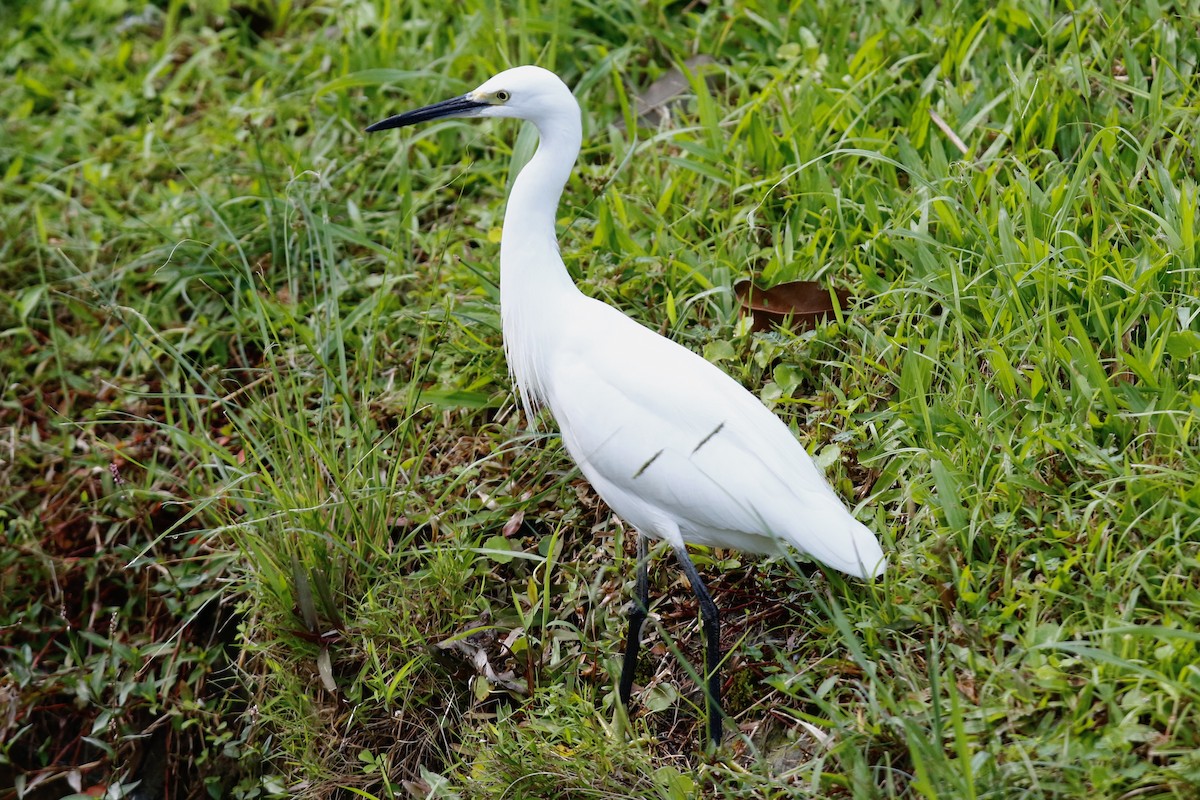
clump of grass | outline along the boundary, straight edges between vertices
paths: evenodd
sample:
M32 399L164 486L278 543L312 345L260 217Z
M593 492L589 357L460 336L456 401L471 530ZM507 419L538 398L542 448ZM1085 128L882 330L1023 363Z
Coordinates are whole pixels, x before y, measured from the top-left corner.
M657 760L640 744L619 742L590 692L581 694L569 687L569 681L540 691L516 714L502 713L475 734L455 793L462 797L566 798L584 796L632 796L678 798L691 796L695 784L683 759Z

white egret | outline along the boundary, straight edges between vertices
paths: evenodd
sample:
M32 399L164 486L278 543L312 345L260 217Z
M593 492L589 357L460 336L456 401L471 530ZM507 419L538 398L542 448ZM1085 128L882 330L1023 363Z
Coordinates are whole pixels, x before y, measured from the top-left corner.
M638 533L637 595L630 618L618 696L628 706L648 598L646 537L669 542L698 599L705 638L706 699L709 737L715 745L721 739L719 619L717 609L686 550L687 542L772 555L788 545L826 565L856 577L875 578L886 568L883 552L873 532L854 519L789 429L754 396L708 361L578 290L560 258L555 229L557 205L581 146L581 111L569 88L553 73L533 65L506 70L464 95L385 119L366 129L374 132L448 117L507 117L532 121L540 136L538 149L514 182L504 217L500 250L501 315L508 366L526 415L532 420L538 407L548 407L560 427L565 447L602 499Z

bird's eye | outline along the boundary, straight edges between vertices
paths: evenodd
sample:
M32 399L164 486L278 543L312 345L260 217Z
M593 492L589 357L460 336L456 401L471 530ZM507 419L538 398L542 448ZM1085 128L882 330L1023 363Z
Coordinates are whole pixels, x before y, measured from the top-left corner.
M494 96L495 100L502 103L507 102L510 98L510 92L503 90L495 92Z

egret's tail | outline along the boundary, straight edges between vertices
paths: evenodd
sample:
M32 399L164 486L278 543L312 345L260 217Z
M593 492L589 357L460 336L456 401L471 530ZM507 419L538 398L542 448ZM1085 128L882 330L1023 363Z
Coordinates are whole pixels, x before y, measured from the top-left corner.
M872 579L880 577L885 571L887 564L882 548L875 534L861 522L851 519L849 526L849 537L853 544L854 559L850 566L833 565L839 569L854 576L866 579Z
M874 533L842 508L840 518L823 530L813 531L801 542L793 542L798 548L813 558L828 566L855 577L866 579L875 579L884 573L887 563L881 546Z

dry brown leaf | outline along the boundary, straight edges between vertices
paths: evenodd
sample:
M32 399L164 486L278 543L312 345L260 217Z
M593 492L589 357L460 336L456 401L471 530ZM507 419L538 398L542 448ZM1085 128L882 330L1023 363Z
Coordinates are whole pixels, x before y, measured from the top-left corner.
M639 124L654 128L661 126L668 116L667 103L688 91L690 87L689 80L683 71L677 67L672 68L635 97L637 115ZM711 56L700 54L691 57L684 62L684 67L690 72L694 72L698 69L715 62ZM617 128L623 130L625 126L624 119L616 123Z
M525 515L524 510L518 510L507 520L502 530L502 535L506 538L511 538L519 531L524 520Z
M850 291L842 289L830 289L816 281L794 281L782 283L768 289L761 289L748 279L736 281L733 288L738 300L741 313L753 315L752 331L768 331L777 326L788 324L795 330L806 330L834 315L836 308L847 309L851 299Z

